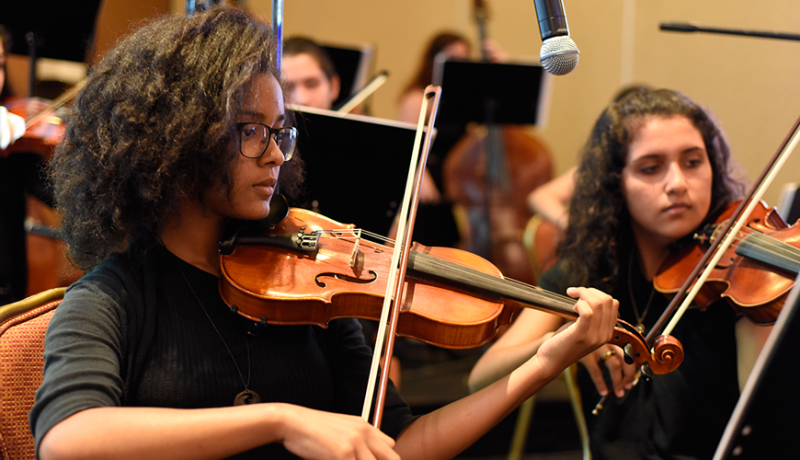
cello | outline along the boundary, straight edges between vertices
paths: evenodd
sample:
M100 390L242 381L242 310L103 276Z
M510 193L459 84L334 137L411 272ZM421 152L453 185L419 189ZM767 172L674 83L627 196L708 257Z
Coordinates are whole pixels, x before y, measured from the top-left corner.
M445 159L443 167L444 194L463 210L467 217L467 236L461 243L460 247L489 259L507 276L525 282L532 283L536 282L523 242L524 229L531 215L525 199L533 189L553 178L553 168L549 150L540 140L530 135L525 127L508 125L500 126L492 123L491 110L487 109L487 125L485 131L472 129L458 142ZM488 60L485 43L487 39L486 28L487 10L484 1L476 0L474 4L475 18L479 28L484 60Z

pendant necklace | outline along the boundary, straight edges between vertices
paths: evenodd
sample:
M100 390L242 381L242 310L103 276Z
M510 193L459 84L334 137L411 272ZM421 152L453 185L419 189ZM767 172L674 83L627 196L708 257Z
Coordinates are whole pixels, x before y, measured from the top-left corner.
M630 254L628 272L628 286L629 294L633 311L636 321L636 328L641 334L645 334L645 327L643 323L649 310L652 301L654 297L654 284L652 284L650 294L647 302L640 316L636 303L633 291L632 277L634 253L635 251L632 249Z
M177 261L174 261L177 267L197 301L197 302L220 339L228 353L239 375L245 389L237 394L234 399L233 405L235 406L261 403L261 397L254 391L249 389L251 373L251 366L249 344L247 337L245 337L245 343L247 352L248 368L248 377L246 382L233 354L198 296Z

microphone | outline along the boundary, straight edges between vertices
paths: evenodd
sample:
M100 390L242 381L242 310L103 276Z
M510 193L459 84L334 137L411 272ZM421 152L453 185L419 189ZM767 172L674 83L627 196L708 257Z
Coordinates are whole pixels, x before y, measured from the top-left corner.
M577 66L579 58L579 50L569 35L569 30L562 0L534 0L541 37L543 41L540 53L540 60L544 69L554 75L563 75L569 73Z

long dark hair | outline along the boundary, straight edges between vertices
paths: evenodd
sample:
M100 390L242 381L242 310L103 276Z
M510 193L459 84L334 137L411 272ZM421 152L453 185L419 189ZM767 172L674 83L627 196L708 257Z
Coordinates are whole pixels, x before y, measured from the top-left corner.
M416 89L422 89L431 84L433 75L433 68L436 55L452 44L462 42L469 45L469 41L464 37L455 33L448 32L444 32L433 37L429 43L423 56L418 66L418 69L414 76L401 93L401 96L410 91Z
M569 211L569 226L559 248L559 257L567 265L572 283L594 287L611 292L616 286L620 256L630 250L633 240L630 218L621 189L621 177L630 143L647 116L671 117L680 116L687 118L702 135L713 173L711 208L703 224L711 220L733 200L742 194L742 186L734 181L729 170L730 149L722 132L712 117L705 109L676 91L639 88L630 92L608 106L596 121L584 150L582 161L576 173L576 184Z
M218 7L190 18L179 16L164 18L145 26L123 41L95 68L70 111L65 139L57 148L50 169L54 184L57 208L63 213L62 232L74 261L83 269L90 269L111 253L134 243L143 248L155 243L168 215L177 215L181 196L200 195L218 181L228 189L231 183L232 160L239 154L230 148L239 102L246 86L257 74L269 73L277 79L273 35L269 27L239 9ZM283 193L298 186L302 166L293 160L282 167L281 184Z
M0 102L12 96L13 92L8 79L7 66L8 55L12 44L10 32L0 23L0 43L3 47L4 53L6 57L2 64L1 70L5 76L3 85L0 89Z

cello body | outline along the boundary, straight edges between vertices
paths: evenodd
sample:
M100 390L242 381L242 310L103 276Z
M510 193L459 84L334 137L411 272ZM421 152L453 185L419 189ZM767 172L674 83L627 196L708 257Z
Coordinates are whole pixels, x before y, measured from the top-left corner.
M509 277L532 284L536 282L523 241L524 228L532 215L525 199L532 190L553 178L552 160L548 149L541 141L530 135L524 126L492 126L485 130L471 129L456 145L445 160L443 171L445 196L458 205L466 222L461 222L461 227L467 229L459 247L487 258ZM502 147L492 147L498 144Z

